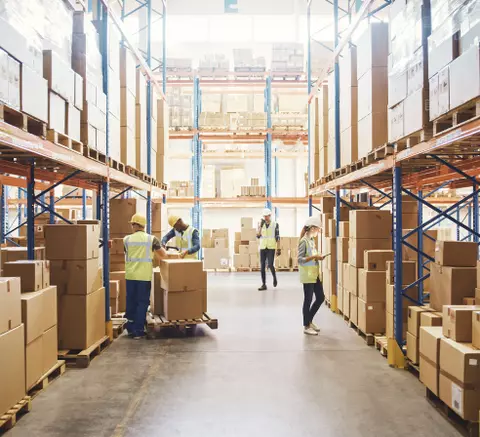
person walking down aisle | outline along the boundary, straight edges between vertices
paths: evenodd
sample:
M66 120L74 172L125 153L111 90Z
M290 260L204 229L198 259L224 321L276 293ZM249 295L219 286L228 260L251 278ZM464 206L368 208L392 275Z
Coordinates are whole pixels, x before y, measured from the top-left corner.
M320 219L317 217L310 217L306 222L304 227L301 232L298 249L298 260L300 277L300 281L303 285L304 292L303 313L303 319L304 333L308 335L318 335L321 329L312 321L325 299L322 283L319 276L319 261L323 260L326 256L318 255L315 240L320 229ZM312 306L312 300L314 294L315 296L315 301Z
M263 217L257 228L257 238L260 239L260 251L261 273L262 285L259 289L260 291L267 290L266 281L266 268L267 262L273 277L273 286L276 287L278 283L274 264L275 254L280 254L280 249L277 250L277 244L280 240L278 223L277 223L271 219L271 211L268 209L264 209L262 216Z
M184 223L181 217L177 216L170 216L167 221L172 228L162 239L162 246L165 247L170 240L174 238L176 239L176 246L180 253L181 258L194 259L198 259L198 253L200 250L200 240L198 230L192 226Z
M156 256L160 259L166 258L167 256L158 239L154 236L150 235L145 232L146 218L140 214L136 214L131 217L132 234L124 237L124 247L126 262L125 270L126 284L126 311L125 316L127 320L126 327L130 337L137 339L144 337L145 333L144 329L146 320L146 314L150 303L151 285L153 273L153 257Z

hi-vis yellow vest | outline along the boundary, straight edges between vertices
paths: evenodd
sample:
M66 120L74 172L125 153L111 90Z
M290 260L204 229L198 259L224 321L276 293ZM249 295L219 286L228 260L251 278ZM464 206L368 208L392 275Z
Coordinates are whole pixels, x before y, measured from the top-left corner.
M183 234L175 230L176 240L176 246L180 251L192 249L193 245L192 241L193 233L196 229L192 226L188 226L188 227L183 233ZM193 254L188 254L184 257L187 259L198 259L198 252Z
M153 255L152 246L154 237L142 231L139 231L124 238L124 245L126 249L126 259L125 276L127 280L147 281L151 281L153 273L153 263L152 265Z
M317 261L312 260L308 262L303 265L299 265L300 279L300 283L315 283L319 277L319 265ZM308 257L317 255L317 251L314 240L303 237L302 240L304 240L306 244L306 253L305 257Z
M266 224L263 225L261 230L260 245L260 249L276 249L276 242L275 235L276 223L273 221L271 221L268 228L267 229Z

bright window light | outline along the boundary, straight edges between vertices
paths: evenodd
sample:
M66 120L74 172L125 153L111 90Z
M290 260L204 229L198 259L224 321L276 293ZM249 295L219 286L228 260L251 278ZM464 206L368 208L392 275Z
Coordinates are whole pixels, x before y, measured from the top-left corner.
M252 16L232 15L216 15L209 18L210 26L209 42L247 42L252 40Z
M254 42L296 42L296 25L295 16L289 16L274 15L270 16L253 16L254 28L254 34L253 36Z
M190 42L207 42L209 38L209 18L205 16L177 15L172 15L167 17L167 43L172 44ZM157 26L154 26L155 31L154 35L157 40L161 40L162 36L162 32L161 23Z

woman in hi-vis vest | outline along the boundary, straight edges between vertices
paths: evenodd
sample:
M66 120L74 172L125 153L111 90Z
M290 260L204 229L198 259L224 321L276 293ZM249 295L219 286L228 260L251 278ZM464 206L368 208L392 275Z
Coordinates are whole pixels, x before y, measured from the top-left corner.
M300 237L298 249L298 260L300 277L300 281L303 285L304 292L303 315L303 319L304 333L308 335L317 335L320 330L317 325L312 321L325 299L323 288L319 273L319 261L323 260L325 256L319 255L317 251L315 238L316 238L320 229L320 217L310 217L306 222ZM315 296L315 300L312 305L313 294Z

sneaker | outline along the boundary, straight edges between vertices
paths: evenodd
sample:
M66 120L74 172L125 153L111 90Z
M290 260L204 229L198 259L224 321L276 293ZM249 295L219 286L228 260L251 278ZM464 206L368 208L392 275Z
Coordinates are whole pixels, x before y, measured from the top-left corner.
M258 290L261 291L267 290L267 286L265 284L261 286Z
M308 328L304 328L304 333L307 335L318 335L318 332L313 329L314 328L309 327Z
M278 284L276 276L273 280L273 286L276 287L277 287Z
M315 323L311 322L309 326L309 328L311 328L317 332L320 332L320 329Z
M144 332L138 332L140 333L136 333L131 337L135 340L138 340L146 337L146 333Z

